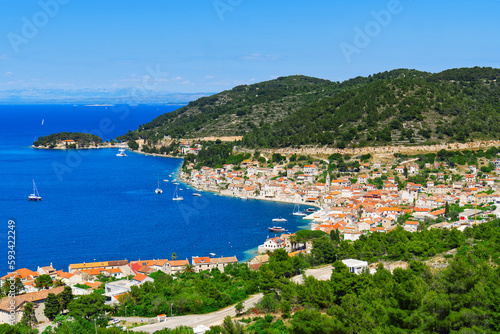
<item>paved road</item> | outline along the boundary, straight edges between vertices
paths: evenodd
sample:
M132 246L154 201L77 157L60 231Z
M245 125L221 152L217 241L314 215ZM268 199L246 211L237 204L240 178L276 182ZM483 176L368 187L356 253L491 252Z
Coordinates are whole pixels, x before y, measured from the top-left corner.
M208 327L215 325L220 325L224 319L228 315L232 317L236 316L235 306L232 306L214 313L199 315L192 315L180 316L169 318L164 322L148 325L140 326L129 330L134 331L144 331L150 333L166 328L174 329L175 328L182 325L188 326L193 328L200 325L204 325ZM332 265L316 269L309 269L305 270L305 276L313 276L319 280L329 280L332 273ZM262 294L258 294L251 297L244 302L244 310L247 310L255 305L263 296ZM293 282L301 284L303 283L303 275L298 275L291 278ZM119 318L117 319L141 323L140 322L141 318L135 317L136 318L129 317L127 318ZM145 323L147 320L145 317L144 319Z
M235 306L232 306L209 314L195 315L188 315L169 318L164 322L148 325L140 326L130 330L135 332L142 331L150 333L166 328L173 329L182 325L188 326L193 328L200 325L204 325L208 327L221 324L226 316L230 316L232 317L236 316ZM255 305L263 296L262 294L258 294L251 297L244 302L244 310L247 310ZM126 318L129 320L140 322L141 318ZM139 319L139 321L135 320Z

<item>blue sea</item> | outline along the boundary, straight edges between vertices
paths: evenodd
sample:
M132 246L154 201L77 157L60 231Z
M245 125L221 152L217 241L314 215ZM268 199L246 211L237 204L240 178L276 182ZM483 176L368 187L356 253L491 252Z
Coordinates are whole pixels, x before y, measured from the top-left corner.
M132 130L160 115L174 110L182 106L122 106L116 107L72 105L0 105L0 227L4 255L0 257L0 275L11 271L8 267L8 220L15 221L16 244L15 249L16 269L25 267L34 270L52 263L55 268L67 270L70 263L128 259L127 260L171 258L171 253L176 253L178 259L189 259L193 256L207 256L210 252L222 256L237 256L241 262L252 257L257 246L263 243L270 234L266 228L273 225L271 219L283 215L289 222L279 223L291 232L307 227L307 221L292 215L293 205L273 202L237 199L204 192L200 198L192 196L193 190L184 184L179 185L185 201L171 201L175 186L163 179L172 180L182 164L182 159L147 156L126 151L128 157L117 157L118 149L68 150L52 150L34 149L29 147L37 137L57 132L90 132L108 140ZM36 183L42 202L31 202L26 199L33 189L32 180ZM159 181L164 194L154 194Z

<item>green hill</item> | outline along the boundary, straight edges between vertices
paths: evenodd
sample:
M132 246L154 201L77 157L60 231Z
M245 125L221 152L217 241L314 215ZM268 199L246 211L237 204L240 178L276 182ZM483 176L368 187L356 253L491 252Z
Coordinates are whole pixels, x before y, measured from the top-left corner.
M250 147L281 147L305 145L326 145L339 147L370 146L393 144L433 143L445 140L464 141L471 139L500 138L500 69L476 67L446 70L435 74L413 70L400 69L364 77L358 77L341 83L298 75L280 78L256 84L238 86L231 90L199 99L174 112L163 115L117 139L125 140L142 138L154 142L166 135L176 138L185 138L205 136L244 136L243 145Z

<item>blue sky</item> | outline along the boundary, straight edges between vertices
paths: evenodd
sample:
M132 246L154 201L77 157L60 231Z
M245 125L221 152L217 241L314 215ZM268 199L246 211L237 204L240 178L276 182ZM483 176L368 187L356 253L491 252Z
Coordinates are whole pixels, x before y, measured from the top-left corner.
M243 83L252 83L297 73L338 81L397 68L411 68L434 72L450 68L480 66L500 67L500 46L498 18L500 11L500 0L456 1L401 0L341 1L224 0L144 1L117 0L95 1L58 0L22 1L0 0L0 90L27 88L141 88L177 92L218 92Z

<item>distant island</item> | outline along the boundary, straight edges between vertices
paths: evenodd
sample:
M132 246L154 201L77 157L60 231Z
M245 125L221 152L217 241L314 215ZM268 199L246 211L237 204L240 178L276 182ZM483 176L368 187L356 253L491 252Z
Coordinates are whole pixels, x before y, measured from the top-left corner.
M63 149L69 149L99 147L103 145L103 141L102 138L96 135L86 133L70 132L62 132L40 137L33 142L33 147L38 148Z

